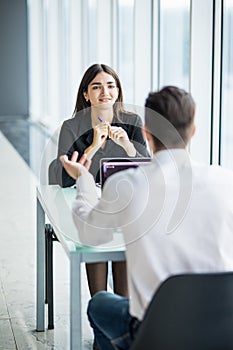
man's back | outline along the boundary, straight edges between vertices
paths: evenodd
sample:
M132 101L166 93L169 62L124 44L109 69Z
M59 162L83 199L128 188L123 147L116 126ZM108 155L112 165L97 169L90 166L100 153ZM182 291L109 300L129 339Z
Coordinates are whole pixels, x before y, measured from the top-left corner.
M171 150L157 153L152 165L146 166L143 171L135 176L129 173L129 178L125 177L124 181L129 182L132 175L132 184L136 190L132 199L136 204L129 206L125 214L130 223L123 228L127 247L127 260L129 275L129 287L131 295L131 314L141 319L146 308L154 292L162 281L172 274L188 272L201 272L233 270L233 173L220 167L202 165L188 160L185 150L172 150L173 154L178 155L177 159L171 162ZM134 222L130 221L134 217Z

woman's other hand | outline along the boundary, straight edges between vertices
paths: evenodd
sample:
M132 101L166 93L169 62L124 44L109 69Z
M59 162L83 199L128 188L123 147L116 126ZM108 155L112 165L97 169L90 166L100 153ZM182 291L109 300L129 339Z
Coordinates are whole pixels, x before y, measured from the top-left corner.
M136 154L136 150L134 146L130 140L129 140L127 132L121 127L113 126L109 126L109 136L113 141L124 149L128 156L130 156L134 157Z

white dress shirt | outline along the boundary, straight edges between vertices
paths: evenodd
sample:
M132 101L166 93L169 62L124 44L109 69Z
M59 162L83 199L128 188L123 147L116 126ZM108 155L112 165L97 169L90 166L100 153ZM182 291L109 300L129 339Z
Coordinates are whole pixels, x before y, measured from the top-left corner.
M130 300L130 314L141 320L148 305L155 291L163 280L171 275L190 272L204 272L233 271L233 172L229 171L218 166L208 166L191 161L187 152L181 148L157 152L150 164L141 166L136 169L129 169L111 176L106 182L100 199L98 199L93 178L87 171L77 180L77 196L73 206L73 217L79 232L79 237L83 244L90 245L99 245L111 241L117 229L121 229L125 240Z

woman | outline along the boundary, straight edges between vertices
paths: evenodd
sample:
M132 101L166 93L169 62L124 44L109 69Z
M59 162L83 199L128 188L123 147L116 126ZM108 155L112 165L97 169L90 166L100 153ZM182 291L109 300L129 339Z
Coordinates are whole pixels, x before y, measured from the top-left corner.
M142 123L141 119L138 115L125 111L123 107L123 97L121 84L116 72L108 66L103 64L95 64L87 69L81 81L78 92L74 111L73 118L64 121L60 132L57 159L50 165L50 183L58 183L61 187L66 187L74 185L74 181L66 172L59 160L60 155L67 154L70 159L74 151L78 151L80 158L85 152L88 160L91 160L91 165L89 170L95 178L96 182L99 182L99 166L101 158L128 157L150 157L142 133ZM92 297L96 292L103 290L107 290L107 263L88 263L86 266L89 288ZM126 262L113 262L112 268L114 287L114 292L123 296L128 296L126 269Z

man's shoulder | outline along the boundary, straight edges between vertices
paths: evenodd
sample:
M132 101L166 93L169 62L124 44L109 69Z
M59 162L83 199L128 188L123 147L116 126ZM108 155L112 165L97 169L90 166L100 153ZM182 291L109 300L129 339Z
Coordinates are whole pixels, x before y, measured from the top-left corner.
M232 170L219 165L213 165L203 164L195 162L192 162L192 167L193 175L196 175L196 179L198 179L197 181L205 183L208 186L212 186L215 184L229 184L231 189L232 187L233 189L233 172Z
M228 178L233 180L233 172L232 170L219 165L210 165L210 171L214 174L216 174L216 176L223 177L226 179Z
M221 165L215 164L207 164L199 163L194 161L194 163L192 160L192 163L195 169L196 168L203 169L203 171L206 171L214 174L224 176L222 175L229 176L233 176L233 170L232 170Z

